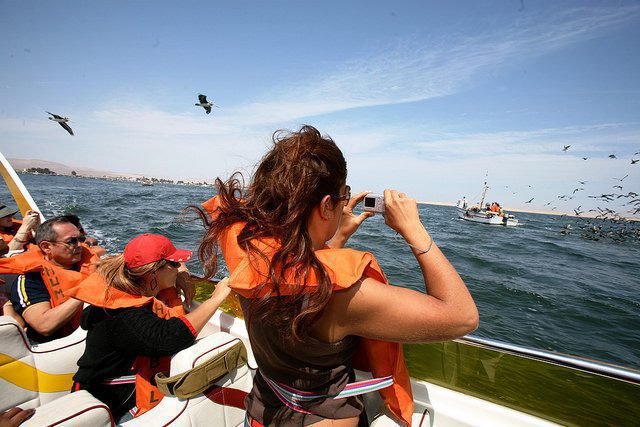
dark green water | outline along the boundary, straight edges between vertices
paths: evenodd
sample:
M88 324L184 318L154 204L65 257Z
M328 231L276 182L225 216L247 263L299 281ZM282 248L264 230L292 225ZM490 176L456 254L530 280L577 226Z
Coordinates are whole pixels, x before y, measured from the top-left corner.
M513 228L494 227L457 220L454 208L428 205L420 208L423 221L437 243L465 280L480 310L481 325L474 335L536 348L581 356L639 369L640 363L640 243L636 238L622 242L585 240L577 233L563 235L559 232L565 224L572 224L577 229L579 220L532 214L517 214L522 226ZM196 250L203 229L195 222L185 222L181 210L189 204L199 204L214 195L211 188L158 185L147 187L134 183L46 176L20 175L45 217L69 212L78 215L89 233L97 237L111 253L120 252L131 237L144 232L161 233L172 239L177 246ZM374 217L366 221L350 243L352 247L374 253L393 284L424 290L417 264L406 244L394 238L394 233L384 225L383 217ZM4 188L0 194L1 200L7 202L12 199ZM199 272L198 261L190 262L191 271Z

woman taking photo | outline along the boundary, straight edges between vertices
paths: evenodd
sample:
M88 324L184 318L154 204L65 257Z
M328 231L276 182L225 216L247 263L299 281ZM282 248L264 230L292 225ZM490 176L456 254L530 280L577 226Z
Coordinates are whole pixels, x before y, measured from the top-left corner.
M132 239L126 246L123 254L102 260L96 271L72 290L72 297L91 304L83 313L80 326L88 331L85 352L78 362L79 369L74 377L73 391L85 389L109 406L116 420L122 422L139 415L157 405L163 396L151 381L157 372L169 370L170 356L192 345L197 335L230 292L225 280L219 282L213 294L196 309L186 315L176 289L180 265L190 259L192 251L176 249L169 239L161 235L145 234Z
M384 191L385 223L403 237L416 259L424 277L425 293L390 285L372 254L341 247L370 213L355 216L352 211L367 193L360 193L351 198L344 157L334 142L308 125L293 133L275 132L273 147L260 162L246 192L237 174L226 182L217 179L218 196L204 203L202 215L208 229L199 251L207 275L212 276L216 270L217 253L220 248L230 272L229 286L240 295L253 352L260 368L246 402L249 425L329 425L352 426L365 421L361 392L369 390L370 383L354 385L354 358L365 359L355 367L366 366L377 379L373 381L389 408L401 422L410 424L413 403L410 386L399 343L433 342L457 338L475 329L479 323L476 306L463 281L432 239L420 220L416 201L395 190Z

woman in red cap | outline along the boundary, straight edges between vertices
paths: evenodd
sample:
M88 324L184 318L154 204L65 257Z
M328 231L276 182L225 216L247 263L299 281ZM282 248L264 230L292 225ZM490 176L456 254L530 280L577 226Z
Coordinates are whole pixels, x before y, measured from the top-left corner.
M192 345L198 333L230 292L225 279L219 283L211 297L186 315L181 302L176 296L175 288L180 264L191 259L192 251L177 249L167 237L154 234L143 234L130 241L122 254L102 260L96 271L72 291L73 297L92 305L83 311L81 326L88 331L84 355L78 361L79 368L74 377L73 391L85 389L108 405L116 420L122 421L145 412L157 404L163 396L153 384L153 377L157 372L168 369L171 355ZM167 291L172 291L173 298L166 298Z

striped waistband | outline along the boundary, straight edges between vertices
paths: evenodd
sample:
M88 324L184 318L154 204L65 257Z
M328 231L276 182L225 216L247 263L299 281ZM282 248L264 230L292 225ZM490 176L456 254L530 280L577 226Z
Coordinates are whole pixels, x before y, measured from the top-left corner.
M312 414L300 405L315 399L324 398L342 399L375 391L391 386L393 383L393 377L389 376L349 383L345 387L341 392L336 395L317 394L317 393L299 390L274 381L268 378L259 371L264 380L281 402L294 411L307 414Z
M102 384L107 385L112 385L131 384L135 384L136 379L136 375L135 374L133 375L123 376L106 379L102 382Z

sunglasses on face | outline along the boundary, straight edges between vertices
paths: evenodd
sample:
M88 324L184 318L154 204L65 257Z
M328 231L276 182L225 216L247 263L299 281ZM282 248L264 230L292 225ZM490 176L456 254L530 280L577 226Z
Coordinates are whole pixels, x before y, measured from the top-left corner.
M345 188L345 194L343 195L333 195L332 198L337 201L344 201L342 200L348 201L351 197L351 189L349 185L346 185Z
M80 236L76 237L70 238L64 241L53 241L50 243L60 243L65 245L69 247L74 247L80 244L81 243L85 242L86 238L86 236Z
M179 262L168 260L164 260L164 263L160 264L158 268L159 269L160 269L166 266L169 266L173 268L179 268L181 264Z

